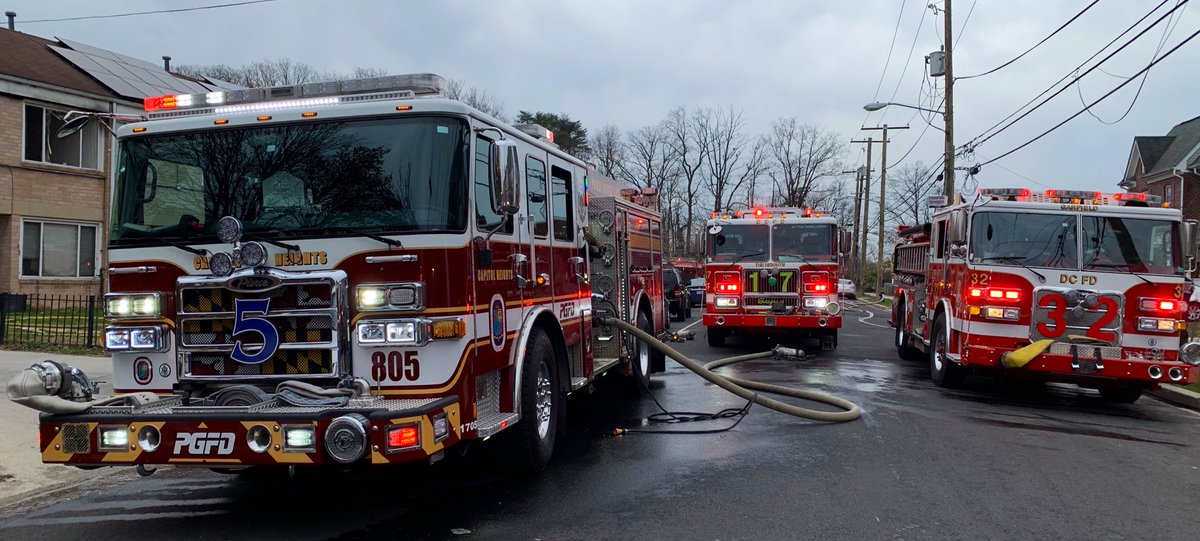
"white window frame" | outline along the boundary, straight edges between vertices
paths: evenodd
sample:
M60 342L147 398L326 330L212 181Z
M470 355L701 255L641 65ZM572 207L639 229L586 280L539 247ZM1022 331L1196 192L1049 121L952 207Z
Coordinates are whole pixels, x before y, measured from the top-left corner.
M101 133L95 133L94 139L96 143L94 150L96 167L90 167L82 166L85 150L83 146L84 136L80 138L79 165L62 164L46 161L47 135L45 131L47 124L45 115L48 110L65 114L72 109L62 106L58 106L32 100L24 100L21 109L22 120L21 135L21 162L41 164L53 167L59 167L87 171L103 171L104 162L103 157L103 149L105 141ZM42 154L40 160L31 160L26 157L27 137L26 130L28 122L27 106L40 108L42 112ZM93 123L89 123L83 130L96 130L101 129Z
M18 264L19 278L23 280L89 281L96 281L99 277L101 260L100 256L101 230L100 224L93 222L79 222L49 219L23 218L20 225L18 248ZM24 273L23 264L23 255L26 248L24 234L27 223L63 225L77 226L77 236L76 257L74 269L78 274L80 252L79 241L82 237L79 232L80 227L93 227L95 237L93 258L96 263L95 275L89 276L69 276L65 277L47 276L41 276L42 266L45 259L44 255L45 235L43 228L39 237L39 262L38 275L28 275Z

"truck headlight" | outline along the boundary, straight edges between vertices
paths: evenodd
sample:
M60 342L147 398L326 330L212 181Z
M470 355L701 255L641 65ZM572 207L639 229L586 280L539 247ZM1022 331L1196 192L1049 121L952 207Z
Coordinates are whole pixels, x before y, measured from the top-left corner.
M125 350L129 348L130 338L130 332L126 329L111 329L105 331L105 345L106 349L115 351L120 350Z
M356 290L356 294L359 310L370 311L395 310L405 310L412 311L424 309L424 284L420 282L407 282L405 283L381 284L369 284L358 286Z
M1181 347L1180 352L1180 357L1183 362L1196 366L1200 366L1200 342L1188 342Z
M714 303L717 308L738 308L738 297L733 297L719 296L715 298Z
M1020 319L1020 312L1018 308L996 307L989 307L983 307L983 314L987 319L1006 320L1015 321Z
M161 305L159 293L142 293L140 294L110 294L106 296L105 305L105 316L112 319L129 318L158 318L161 313Z
M827 298L823 297L806 297L804 300L804 307L807 309L822 309L826 308L829 302Z
M356 330L359 344L375 346L380 345L423 345L428 341L430 334L430 321L423 319L401 319L399 320L383 320L363 321L357 324Z
M1176 320L1172 319L1162 318L1138 317L1138 330L1142 331L1165 332L1174 332L1176 329Z
M105 328L105 348L110 351L123 351L132 349L162 351L165 345L165 329L160 326L150 327L113 327Z
M417 326L416 322L410 322L390 323L387 324L386 328L387 342L397 344L411 344L417 342Z
M98 428L99 434L99 450L104 451L126 451L129 444L129 437L128 428L123 425L102 425Z

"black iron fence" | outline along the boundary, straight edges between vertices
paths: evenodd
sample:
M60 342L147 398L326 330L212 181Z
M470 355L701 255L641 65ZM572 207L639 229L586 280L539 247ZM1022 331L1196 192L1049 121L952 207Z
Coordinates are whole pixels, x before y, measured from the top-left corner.
M95 295L35 295L0 293L0 345L45 346L96 348L102 345L101 335L104 328L102 297Z

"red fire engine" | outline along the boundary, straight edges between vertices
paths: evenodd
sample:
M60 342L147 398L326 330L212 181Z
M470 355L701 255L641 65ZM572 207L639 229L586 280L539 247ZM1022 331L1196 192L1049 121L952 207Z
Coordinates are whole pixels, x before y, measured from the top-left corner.
M651 372L663 370L663 359L644 344L592 323L596 314L616 315L654 334L664 329L660 216L652 193L620 187L553 145L553 134L538 126L510 126L458 101L444 99L445 79L419 74L146 99L147 119L121 126L108 264L106 349L112 354L115 392L140 399L50 409L40 420L42 461L75 465L198 464L225 467L260 465L380 465L441 457L446 449L468 440L507 439L528 469L540 469L551 455L568 395L613 370L644 389Z
M895 299L892 316L898 351L903 358L928 357L934 382L942 386L958 385L969 368L999 370L1009 374L1077 384L1098 389L1105 398L1121 402L1135 402L1145 389L1164 383L1197 382L1200 343L1187 341L1184 292L1196 265L1197 223L1183 220L1179 210L1169 208L1156 196L1138 193L1050 190L1040 193L1019 189L983 189L974 201L937 209L930 224L902 228L894 256Z
M819 338L823 349L834 350L841 325L841 308L838 302L839 248L845 252L850 240L845 234L840 234L836 220L812 209L780 208L757 208L749 210L712 214L707 226L705 273L706 287L705 311L703 318L710 347L723 346L727 337L734 334L772 334L784 336L810 336Z

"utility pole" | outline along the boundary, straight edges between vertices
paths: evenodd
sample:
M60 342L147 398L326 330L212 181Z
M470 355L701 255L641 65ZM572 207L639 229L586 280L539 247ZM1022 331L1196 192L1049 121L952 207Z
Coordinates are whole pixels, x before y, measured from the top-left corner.
M861 233L858 237L861 247L857 248L857 264L855 280L857 289L864 292L863 283L863 274L866 264L867 240L867 222L870 204L869 194L871 177L871 154L874 141L871 136L864 140L852 140L851 143L863 143L867 144L865 173L862 178L862 214L860 219L856 208L855 223L856 233L861 229Z
M862 128L866 130L882 130L882 147L880 185L880 197L878 219L878 247L876 281L876 292L882 299L883 295L883 264L885 237L886 182L888 133L888 129L908 129L908 126L896 126L890 127L886 124L876 127Z
M944 12L944 89L945 97L944 110L945 152L945 164L943 176L944 186L944 193L947 197L947 204L954 204L955 176L955 150L953 134L953 87L954 83L952 65L952 27L951 0L944 0L943 8Z
M850 276L854 278L856 285L861 279L859 272L860 265L859 262L859 240L860 236L859 225L863 220L860 220L860 212L862 200L863 186L868 169L868 166L861 166L854 170L842 171L843 174L855 174L855 182L854 203L852 227L853 227L851 253L849 254L851 263Z

